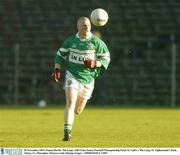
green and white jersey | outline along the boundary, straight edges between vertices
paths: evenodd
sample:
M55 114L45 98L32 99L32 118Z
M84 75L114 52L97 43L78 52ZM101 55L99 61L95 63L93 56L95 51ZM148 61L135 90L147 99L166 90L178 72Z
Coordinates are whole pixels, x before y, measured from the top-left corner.
M91 82L94 78L98 77L102 70L107 69L110 61L110 56L109 51L107 47L103 41L94 35L91 34L88 39L81 39L79 38L79 34L74 35L67 38L57 52L56 58L55 59L55 63L62 65L63 65L66 60L68 61L67 68L68 71L80 82L84 84L87 84ZM102 63L102 67L98 68L94 68L92 69L88 68L84 65L84 61L87 58L100 61Z

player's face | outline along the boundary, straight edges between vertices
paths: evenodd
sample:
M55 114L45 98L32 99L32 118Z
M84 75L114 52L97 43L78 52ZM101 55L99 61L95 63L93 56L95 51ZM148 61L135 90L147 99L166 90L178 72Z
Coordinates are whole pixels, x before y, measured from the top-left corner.
M81 33L87 33L91 31L91 25L89 19L87 18L88 19L81 20L78 24L78 31Z

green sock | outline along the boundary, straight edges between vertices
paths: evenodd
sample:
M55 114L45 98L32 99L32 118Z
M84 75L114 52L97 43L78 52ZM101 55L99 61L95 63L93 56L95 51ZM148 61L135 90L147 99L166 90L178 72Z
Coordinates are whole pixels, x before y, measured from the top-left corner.
M67 135L71 134L72 130L72 125L70 124L64 124L64 134Z

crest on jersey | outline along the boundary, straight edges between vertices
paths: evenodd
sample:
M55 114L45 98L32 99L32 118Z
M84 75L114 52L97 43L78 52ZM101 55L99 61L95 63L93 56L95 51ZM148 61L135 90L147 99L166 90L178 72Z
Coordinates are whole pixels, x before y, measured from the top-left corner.
M93 50L94 48L94 44L90 43L87 44L87 49L89 50Z
M72 44L72 48L76 48L77 47L76 44Z

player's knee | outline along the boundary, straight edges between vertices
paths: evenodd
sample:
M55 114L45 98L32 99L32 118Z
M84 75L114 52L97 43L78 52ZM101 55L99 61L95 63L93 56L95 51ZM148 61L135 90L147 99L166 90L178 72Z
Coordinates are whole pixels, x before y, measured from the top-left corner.
M75 109L75 114L79 115L83 112L82 111L81 109Z
M72 109L73 107L73 102L66 102L66 108L68 109Z
M79 115L81 114L77 111L75 111L76 116L77 115Z

